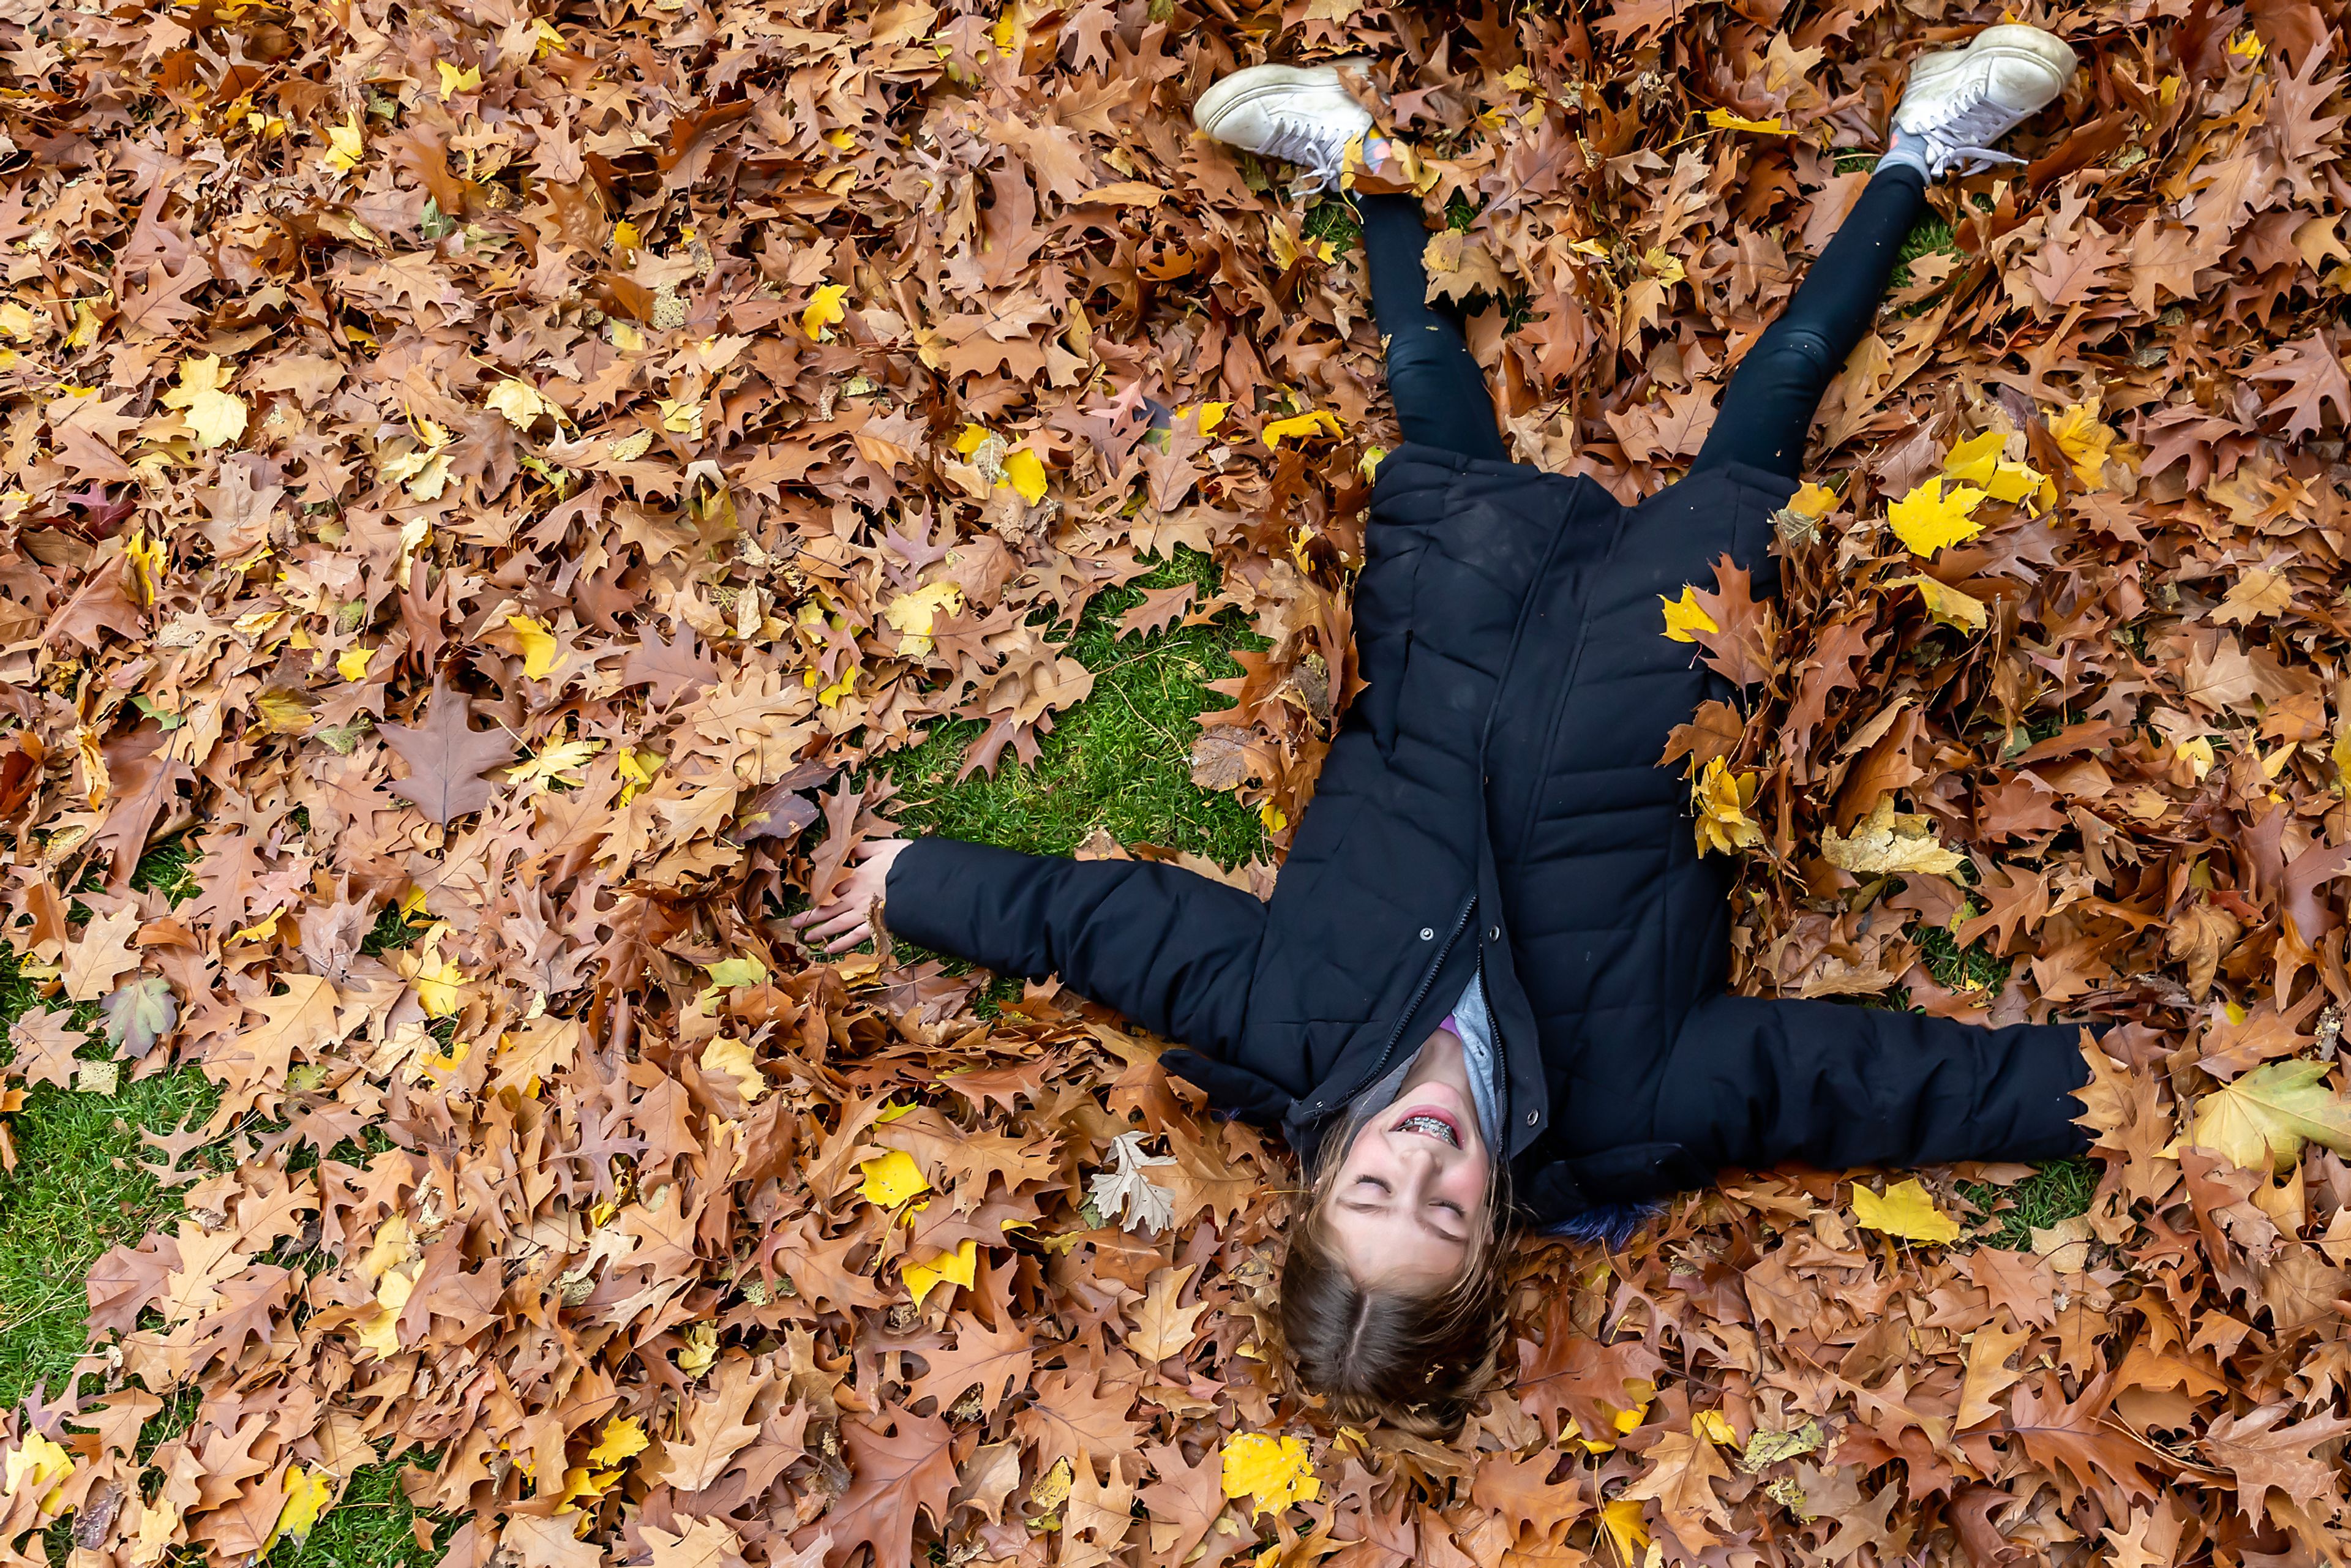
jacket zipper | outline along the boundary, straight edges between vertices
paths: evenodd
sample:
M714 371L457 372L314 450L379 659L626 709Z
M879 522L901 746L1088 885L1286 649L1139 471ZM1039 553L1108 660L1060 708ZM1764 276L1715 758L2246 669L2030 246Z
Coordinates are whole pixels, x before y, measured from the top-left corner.
M1453 929L1434 957L1400 1017L1374 1067L1334 1102L1343 1105L1369 1084L1376 1082L1385 1069L1406 1028L1426 998L1452 947L1468 927L1476 909L1477 896L1474 893L1459 915Z
M1489 1064L1499 1126L1496 1130L1506 1143L1510 1134L1510 1076L1508 1053L1499 1021L1493 1015L1489 990L1484 978L1484 946L1482 943L1479 950L1474 980L1487 1014L1492 1060ZM1505 1148L1494 1148L1488 1152L1498 1162L1506 1162L1508 1157Z

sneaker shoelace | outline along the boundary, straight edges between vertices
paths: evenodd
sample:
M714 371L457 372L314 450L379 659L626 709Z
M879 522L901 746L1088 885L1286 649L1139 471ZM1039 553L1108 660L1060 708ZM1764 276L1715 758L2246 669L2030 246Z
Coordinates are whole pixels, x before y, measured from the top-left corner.
M1310 190L1322 190L1336 183L1341 173L1345 148L1355 133L1325 120L1277 113L1271 116L1272 127L1262 150L1264 155L1292 162L1310 172Z
M1942 122L1919 133L1928 146L1938 173L1952 165L1966 162L1975 169L2002 164L2022 165L2025 160L1984 145L2011 129L2018 120L2013 110L1980 91L1978 96L1956 110Z

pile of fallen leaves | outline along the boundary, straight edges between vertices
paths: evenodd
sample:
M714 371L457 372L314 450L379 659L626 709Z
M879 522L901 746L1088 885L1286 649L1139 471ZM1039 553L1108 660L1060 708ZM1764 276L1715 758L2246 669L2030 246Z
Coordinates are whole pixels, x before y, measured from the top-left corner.
M1347 592L1388 413L1344 215L1189 132L1188 100L1237 62L1360 51L1422 160L1437 287L1467 300L1520 455L1640 495L1696 452L1725 374L1847 210L1909 53L1995 19L1993 8L1641 1L1468 16L1305 1L1239 16L1217 0L565 3L91 3L0 6L0 821L6 937L46 999L16 1028L13 1083L89 1092L192 1062L219 1091L211 1123L148 1135L185 1216L95 1268L80 1375L9 1418L1 1531L16 1561L67 1537L76 1564L242 1563L308 1529L358 1468L396 1455L459 1568L827 1564L1739 1562L2343 1563L2351 1169L2342 1061L2351 703L2342 5L2283 0L2057 10L2086 68L2013 169L1939 192L1950 244L1919 255L1824 407L1816 483L1781 517L1784 592L1759 602L1735 571L1691 587L1663 625L1753 687L1677 737L1706 841L1743 857L1740 979L1750 991L1902 1001L1967 1018L2122 1017L2090 1098L2101 1177L2090 1209L2004 1249L1960 1183L2022 1171L1751 1175L1682 1200L1623 1251L1523 1248L1508 1380L1456 1446L1328 1427L1280 1379L1267 1325L1288 1156L1163 1074L1152 1043L1049 987L981 1020L976 979L877 956L819 963L781 923L893 823L888 758L951 717L981 721L970 768L1023 758L1092 680L1061 645L1074 615L1180 545L1215 557L1220 585L1154 591L1133 629L1239 612L1264 636L1192 757L1286 841L1353 685ZM184 902L133 885L142 851L173 836L200 852Z

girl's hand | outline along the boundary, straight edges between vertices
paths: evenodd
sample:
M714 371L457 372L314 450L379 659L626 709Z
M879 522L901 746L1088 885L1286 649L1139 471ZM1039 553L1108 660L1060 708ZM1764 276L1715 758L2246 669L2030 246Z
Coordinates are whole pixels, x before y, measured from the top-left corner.
M840 889L835 900L791 916L789 923L812 946L822 944L829 954L839 956L874 937L872 913L885 895L889 868L913 840L888 840L864 842L852 852L861 862Z

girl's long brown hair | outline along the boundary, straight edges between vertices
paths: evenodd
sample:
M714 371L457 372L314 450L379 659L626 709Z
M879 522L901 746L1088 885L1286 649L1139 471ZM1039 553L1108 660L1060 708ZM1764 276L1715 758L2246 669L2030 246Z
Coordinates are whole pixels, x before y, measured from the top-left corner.
M1286 1354L1302 1387L1321 1396L1337 1419L1364 1426L1380 1420L1415 1436L1440 1440L1456 1435L1495 1376L1504 1335L1504 1246L1510 1206L1507 1163L1497 1162L1481 1224L1457 1278L1420 1291L1361 1285L1352 1274L1328 1222L1328 1197L1352 1140L1370 1117L1357 1116L1326 1138L1289 1238L1279 1281L1279 1319Z

